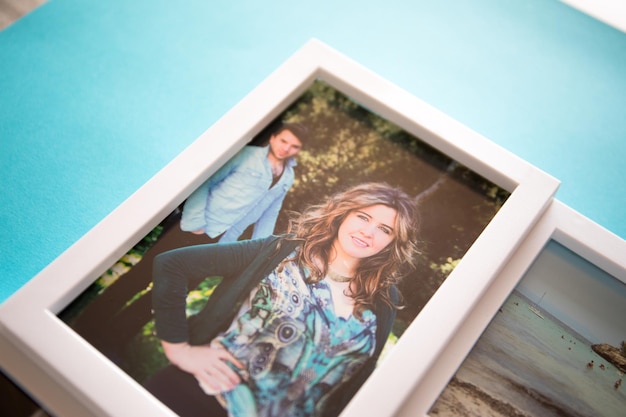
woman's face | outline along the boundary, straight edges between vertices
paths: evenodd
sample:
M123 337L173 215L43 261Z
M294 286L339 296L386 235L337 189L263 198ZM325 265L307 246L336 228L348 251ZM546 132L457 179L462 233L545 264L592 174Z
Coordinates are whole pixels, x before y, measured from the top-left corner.
M372 256L378 253L390 244L395 239L395 232L394 228L397 214L397 210L381 204L379 204L355 210L349 213L338 229L338 235L334 242L333 246L337 254L337 258L347 262L355 261Z

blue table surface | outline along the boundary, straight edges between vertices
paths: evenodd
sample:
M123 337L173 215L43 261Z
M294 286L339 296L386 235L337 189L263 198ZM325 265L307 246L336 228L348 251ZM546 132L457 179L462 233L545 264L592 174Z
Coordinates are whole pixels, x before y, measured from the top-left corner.
M625 237L626 175L626 34L554 0L470 0L359 2L227 1L81 0L51 0L0 33L0 232L2 236L0 250L0 302L5 300L128 197L312 37L316 37L562 181L557 198L621 237Z

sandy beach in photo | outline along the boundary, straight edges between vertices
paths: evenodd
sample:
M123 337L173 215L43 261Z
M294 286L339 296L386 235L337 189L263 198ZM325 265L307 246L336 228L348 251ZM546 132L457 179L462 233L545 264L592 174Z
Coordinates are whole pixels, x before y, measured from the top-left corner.
M529 308L534 304L518 293L514 293L503 306L431 409L429 415L439 417L467 416L472 417L594 417L598 416L619 417L626 415L626 394L622 387L615 388L615 382L623 377L623 373L592 350L589 342L543 310L541 318ZM588 365L593 360L593 366Z
M454 378L438 400L435 408L431 410L430 415L434 417L456 417L460 416L471 417L526 417L527 415L522 413L514 407L510 405L494 399L482 390L471 383L460 381Z

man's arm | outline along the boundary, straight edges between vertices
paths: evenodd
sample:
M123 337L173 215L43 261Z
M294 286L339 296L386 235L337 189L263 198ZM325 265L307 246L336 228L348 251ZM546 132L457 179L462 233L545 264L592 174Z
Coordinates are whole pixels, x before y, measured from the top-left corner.
M246 148L243 148L238 154L233 157L188 197L184 204L181 221L181 229L184 231L194 232L199 231L206 233L205 229L207 224L205 216L205 211L210 191L227 177L245 160Z
M263 213L254 225L254 229L252 239L263 238L273 234L278 216L284 200L286 193L279 195Z
M210 179L204 183L188 197L184 204L180 225L181 229L184 231L193 232L204 229L206 225L205 216L205 210L207 203L208 196L212 183Z

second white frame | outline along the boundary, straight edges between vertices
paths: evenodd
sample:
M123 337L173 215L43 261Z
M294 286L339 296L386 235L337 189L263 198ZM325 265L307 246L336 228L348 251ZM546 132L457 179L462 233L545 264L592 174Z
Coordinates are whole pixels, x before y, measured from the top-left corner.
M619 281L626 284L626 241L608 231L559 201L555 199L541 219L482 297L464 320L458 331L437 358L429 364L430 368L422 380L417 383L398 413L398 417L419 416L427 416L428 412L459 368L472 348L508 297L550 241L554 241Z

